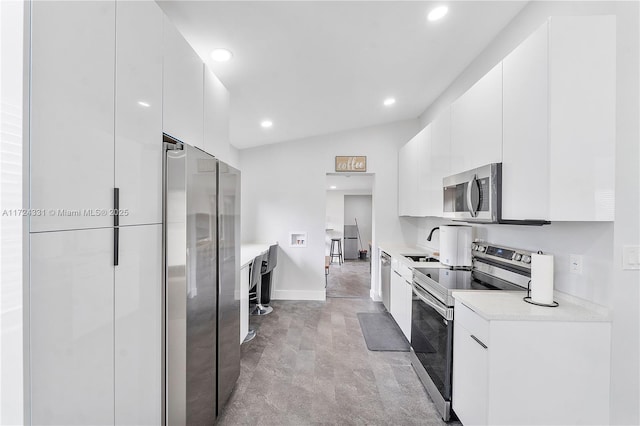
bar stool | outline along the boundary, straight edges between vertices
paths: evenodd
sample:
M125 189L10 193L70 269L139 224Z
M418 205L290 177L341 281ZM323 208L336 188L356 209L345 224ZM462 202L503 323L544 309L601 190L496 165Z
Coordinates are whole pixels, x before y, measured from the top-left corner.
M331 240L330 255L330 263L334 263L333 262L334 257L337 257L340 265L343 263L343 258L342 249L341 238L332 238Z
M273 308L269 306L263 306L261 302L262 302L262 263L266 256L261 254L254 258L251 266L250 275L250 288L256 287L256 304L250 315L266 315L272 312Z
M273 271L277 264L278 244L274 244L269 247L268 252L264 257L261 271L262 291L261 304L264 306L268 306L270 302L272 289L272 281Z

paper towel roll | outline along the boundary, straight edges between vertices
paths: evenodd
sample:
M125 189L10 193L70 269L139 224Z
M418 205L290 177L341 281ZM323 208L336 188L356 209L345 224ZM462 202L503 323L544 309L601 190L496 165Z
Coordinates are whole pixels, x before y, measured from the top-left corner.
M531 273L531 300L536 303L549 304L553 304L554 272L554 259L553 255L543 254L532 254Z

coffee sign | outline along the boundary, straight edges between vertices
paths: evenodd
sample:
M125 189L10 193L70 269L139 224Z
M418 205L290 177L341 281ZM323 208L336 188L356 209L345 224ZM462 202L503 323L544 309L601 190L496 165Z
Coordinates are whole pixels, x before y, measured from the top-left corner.
M366 172L366 156L335 156L335 172Z

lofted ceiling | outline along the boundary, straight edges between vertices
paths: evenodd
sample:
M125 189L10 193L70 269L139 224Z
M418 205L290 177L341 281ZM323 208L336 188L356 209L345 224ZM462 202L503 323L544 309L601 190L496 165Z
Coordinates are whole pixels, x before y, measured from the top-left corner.
M231 93L230 135L232 144L239 149L364 127L417 117L434 101L527 3L523 1L460 1L438 2L408 1L157 1L170 19ZM233 51L233 60L223 63L212 62L210 52L219 46ZM442 4L449 6L449 13L440 21L428 22L426 16L431 9ZM393 106L385 107L382 102L390 96L397 100ZM259 123L267 119L273 122L272 128L262 128Z

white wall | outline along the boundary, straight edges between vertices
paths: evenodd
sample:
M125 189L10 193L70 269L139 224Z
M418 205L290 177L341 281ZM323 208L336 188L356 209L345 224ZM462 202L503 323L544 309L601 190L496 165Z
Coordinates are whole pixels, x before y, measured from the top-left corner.
M357 224L360 235L359 250L364 249L369 251L368 244L372 239L372 195L345 195L344 200L344 221L345 225L356 225L355 219L357 218Z
M0 211L22 209L22 197L23 111L23 33L24 5L22 1L1 1L0 6L0 174ZM19 216L9 216L1 215L0 220L0 364L0 424L5 425L23 424L23 311L22 272L23 260L22 256L23 218Z
M332 238L343 238L344 214L344 198L345 192L343 191L330 190L326 192L326 222L325 251L326 256L330 255L330 246Z
M266 242L279 241L281 245L277 279L274 285L274 299L310 299L323 300L325 296L324 268L326 211L326 173L334 172L335 155L367 155L368 171L374 174L373 203L373 218L375 225L375 233L372 238L378 241L399 241L403 234L414 229L413 225L406 226L397 216L397 154L399 148L418 132L418 120L408 120L395 123L248 149L240 151L242 174L242 242L262 241ZM306 248L291 248L286 244L289 231L308 232L308 244Z
M423 126L429 123L443 109L463 93L539 26L548 16L609 14L617 17L617 28L616 206L615 223L557 223L541 228L502 226L477 226L481 238L518 247L548 250L556 255L556 287L560 290L610 306L613 314L612 343L611 420L612 424L640 424L640 272L622 270L622 246L627 245L640 245L640 168L639 93L640 65L639 6L638 2L541 2L536 1L528 4L521 12L420 117ZM584 255L585 269L582 276L569 275L567 271L568 257L572 253ZM421 241L427 230L440 221L432 219L415 220L414 224L421 230L418 237Z

